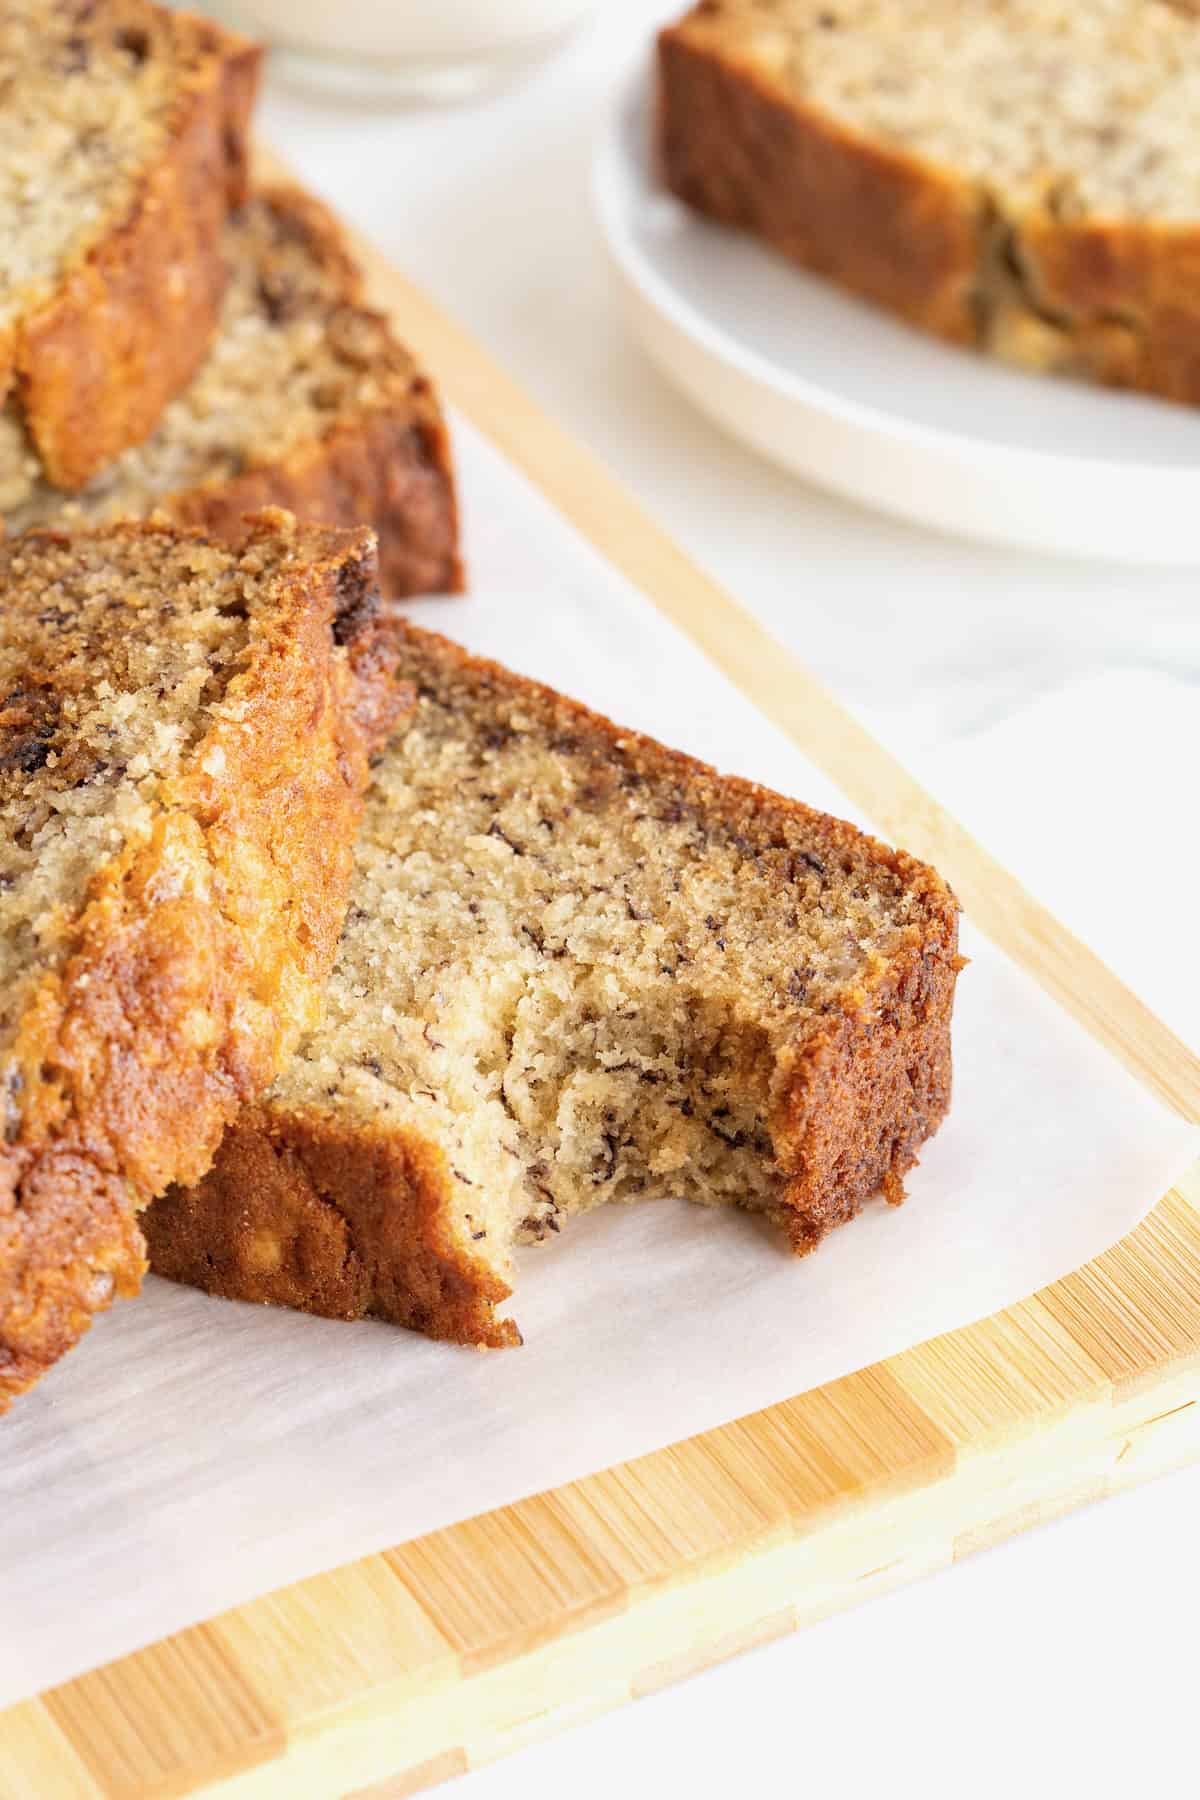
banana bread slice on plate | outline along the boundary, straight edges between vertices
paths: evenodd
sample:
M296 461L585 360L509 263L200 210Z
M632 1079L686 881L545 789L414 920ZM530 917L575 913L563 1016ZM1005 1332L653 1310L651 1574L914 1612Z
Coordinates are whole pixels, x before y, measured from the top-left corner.
M295 188L276 187L256 195L228 229L226 247L231 274L215 345L187 390L172 403L148 441L127 451L77 496L68 497L38 478L35 465L10 483L3 507L10 532L49 522L75 526L145 515L157 507L224 538L238 538L246 511L277 504L317 523L372 526L378 533L381 582L391 597L461 588L454 480L447 433L432 385L382 317L363 306L361 276L328 209Z
M445 1339L490 1345L519 1341L516 1325L495 1310L511 1293L514 1247L558 1231L568 1215L605 1202L668 1193L770 1214L796 1251L806 1251L877 1192L898 1200L903 1176L950 1103L950 1015L958 963L956 901L935 871L833 819L670 751L422 630L401 626L399 671L419 692L415 713L377 766L357 851L357 875L322 1023L261 1102L240 1115L200 1184L170 1189L144 1216L152 1268L215 1293L344 1317L373 1314Z
M172 1180L201 1176L227 1122L272 1079L315 1018L343 918L370 750L406 700L373 624L374 554L371 536L300 528L286 513L263 514L240 552L160 524L124 525L76 539L36 532L0 548L0 1093L0 1410L70 1346L115 1293L134 1292L145 1264L136 1211Z
M981 348L1027 369L1069 374L1190 403L1200 402L1200 293L1194 276L1200 247L1200 18L1173 0L813 0L703 0L659 39L659 141L665 180L683 201L725 223L749 229L798 262L948 339Z
M7 0L0 16L0 240L3 245L0 312L0 490L10 471L32 460L58 486L77 489L124 447L145 438L168 400L185 385L207 350L224 292L223 228L229 208L242 200L246 180L246 128L256 86L259 54L255 46L201 19L139 0Z

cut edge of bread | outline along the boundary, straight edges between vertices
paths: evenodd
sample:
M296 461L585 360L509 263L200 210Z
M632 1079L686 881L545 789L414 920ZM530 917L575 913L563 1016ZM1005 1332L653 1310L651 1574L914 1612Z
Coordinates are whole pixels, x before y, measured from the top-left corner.
M216 323L225 282L222 240L226 215L243 200L247 186L249 121L258 85L261 49L249 40L188 12L173 15L173 30L193 40L201 60L191 79L182 83L173 111L166 153L144 173L132 203L64 267L53 293L0 339L0 400L14 400L49 481L68 491L79 489L124 448L147 437L168 401L186 384L204 356Z
M758 237L802 268L821 275L927 332L1033 373L1061 375L1188 404L1200 402L1200 304L1192 275L1200 249L1200 222L1074 214L1070 208L1010 203L998 185L974 178L916 150L872 135L792 91L785 80L744 51L723 45L713 7L697 7L658 34L655 145L665 186L691 209Z
M236 534L241 515L265 506L277 505L322 523L347 527L368 524L377 532L381 588L386 598L404 598L431 593L452 594L463 591L456 478L449 434L436 389L427 374L417 369L397 377L384 403L348 412L319 436L300 443L281 459L250 463L238 478L200 483L167 499L172 515L224 539ZM295 219L308 238L315 257L343 270L344 304L361 309L380 325L392 350L401 355L389 320L362 305L362 277L337 218L325 204L294 184L273 183L257 191L271 208Z
M171 1180L201 1176L228 1122L267 1085L316 1019L344 910L370 755L410 699L377 628L373 535L301 527L276 510L258 517L239 556L246 569L279 567L248 627L248 645L216 713L160 795L151 825L98 865L62 931L66 947L28 993L4 1058L4 1093L12 1098L0 1160L0 1413L72 1345L116 1295L136 1292L146 1261L135 1214ZM203 539L164 522L111 526L108 540Z
M496 1347L521 1341L515 1323L497 1310L512 1292L504 1262L473 1247L485 1233L464 1228L464 1177L435 1136L360 1108L352 1121L332 1106L284 1103L269 1095L233 1124L209 1173L193 1188L176 1187L150 1207L145 1224L152 1266L158 1273L226 1297L279 1304L342 1319L375 1315L441 1339ZM948 1109L950 1094L950 1021L957 970L957 902L935 871L844 824L676 754L411 625L401 627L408 644L432 646L519 697L523 712L570 723L640 769L644 761L739 807L772 809L819 823L828 840L897 874L918 900L921 924L906 930L902 946L803 1046L787 1068L776 1064L783 1085L771 1122L771 1138L783 1179L771 1211L797 1253L808 1251L876 1194L899 1201L904 1175ZM559 1228L553 1210L534 1234Z
M170 456L170 433L181 430L192 402L186 389L148 442L124 461L135 465L131 474L119 463L77 496L59 495L41 482L28 502L9 513L11 529L20 530L28 519L70 530L88 529L118 508L135 519L160 510L225 542L237 543L245 514L276 505L314 522L346 528L368 525L378 534L381 590L388 599L463 591L455 472L449 435L435 386L407 349L398 343L388 318L363 305L362 277L337 219L325 204L292 183L269 183L248 196L249 204L264 208L311 262L315 280L330 287L321 301L330 358L336 357L334 327L344 335L347 321L357 321L364 339L376 347L366 373L369 392L349 401L320 428L299 436L282 454L233 437L242 464L235 475L219 471L178 487L152 479L156 461ZM235 223L228 236L231 256L244 258L234 294L246 273L260 287L271 278L270 263L250 232ZM233 352L223 350L213 367L238 370L246 320L235 310L221 325ZM207 430L212 398L202 392L195 404Z

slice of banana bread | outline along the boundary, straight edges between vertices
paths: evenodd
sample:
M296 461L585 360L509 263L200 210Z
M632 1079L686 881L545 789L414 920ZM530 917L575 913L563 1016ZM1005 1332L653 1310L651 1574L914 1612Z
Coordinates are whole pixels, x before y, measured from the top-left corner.
M221 237L228 208L242 199L246 175L245 131L257 80L258 50L207 21L138 0L9 0L0 11L0 236L4 249L0 312L0 488L8 466L34 453L50 482L76 489L123 448L146 437L166 403L188 380L204 355L215 327L225 279Z
M1070 374L1191 403L1200 402L1200 290L1194 277L1200 246L1200 30L1195 8L1172 0L736 0L703 0L659 39L659 143L667 183L682 200L722 221L755 232L789 256L932 331L1034 370Z
M75 1341L113 1294L134 1292L145 1263L135 1212L170 1181L201 1176L227 1122L270 1081L315 1019L343 917L370 748L406 698L373 625L374 552L370 536L299 528L286 513L264 514L239 553L160 524L126 525L76 539L37 532L0 548L0 1082L4 1128L0 1154L0 1410Z
M382 318L362 305L361 276L328 209L295 188L274 188L255 196L228 229L226 242L231 274L216 342L192 383L168 408L156 430L70 499L39 478L35 459L14 470L0 500L10 532L38 524L90 525L165 508L173 517L236 541L246 512L273 503L325 525L371 525L378 532L381 584L390 597L460 589L455 492L448 438L434 389Z
M240 1115L200 1184L171 1189L144 1217L152 1268L215 1293L349 1318L370 1313L452 1340L494 1345L519 1341L515 1325L495 1311L511 1290L513 1246L559 1230L565 1216L604 1202L666 1193L768 1213L803 1252L881 1189L890 1200L950 1102L950 1014L957 968L957 904L934 871L835 820L670 751L424 631L401 627L399 670L420 695L412 720L377 766L357 851L357 875L323 1021L262 1102Z

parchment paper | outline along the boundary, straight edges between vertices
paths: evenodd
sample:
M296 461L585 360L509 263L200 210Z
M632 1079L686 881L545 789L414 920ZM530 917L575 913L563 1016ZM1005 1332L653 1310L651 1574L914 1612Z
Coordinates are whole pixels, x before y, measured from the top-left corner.
M1200 1150L1200 1136L1162 1109L967 923L955 1030L956 1096L952 1116L923 1157L902 1210L877 1205L801 1263L755 1221L671 1201L594 1213L523 1257L516 1306L526 1347L491 1355L439 1346L378 1324L343 1325L217 1301L152 1280L138 1301L118 1306L0 1426L0 1706L271 1588L707 1429L990 1313L1098 1254L1133 1227ZM853 817L835 789L461 421L457 428L474 595L463 602L425 602L413 610L426 622L709 760Z

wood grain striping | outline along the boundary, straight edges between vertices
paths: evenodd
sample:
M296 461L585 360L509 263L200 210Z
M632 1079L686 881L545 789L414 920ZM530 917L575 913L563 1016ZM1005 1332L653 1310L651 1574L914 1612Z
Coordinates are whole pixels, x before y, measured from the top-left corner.
M149 1800L198 1792L234 1800L400 1800L512 1749L929 1571L1049 1517L1200 1456L1200 1170L1131 1236L1093 1264L995 1317L694 1440L269 1595L0 1715L0 1793L4 1800ZM944 867L978 924L1147 1086L1189 1117L1200 1117L1200 1062L967 836L755 622L693 566L593 459L552 424L470 339L365 246L374 296L422 348L452 399L889 834Z
M279 1755L285 1744L282 1730L255 1689L250 1671L226 1653L212 1626L205 1623L45 1694L44 1706L103 1794L173 1796L214 1781L229 1772Z

